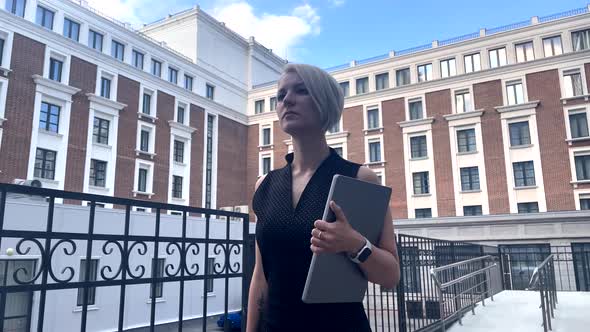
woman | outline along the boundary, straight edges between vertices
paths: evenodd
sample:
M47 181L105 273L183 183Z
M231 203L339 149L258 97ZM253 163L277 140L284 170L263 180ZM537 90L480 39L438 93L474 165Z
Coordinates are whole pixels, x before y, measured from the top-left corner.
M379 243L373 244L371 255L358 260L359 254L368 244L365 238L350 226L340 208L333 201L330 206L338 219L331 224L321 220L333 175L340 174L371 182L378 183L377 176L369 169L343 159L332 149L328 147L325 137L326 130L338 122L341 116L344 100L340 86L329 74L318 68L309 65L291 64L286 67L278 83L277 102L277 113L282 130L292 137L294 153L286 155L287 165L283 168L272 171L257 181L253 202L253 209L258 218L256 230L256 261L249 294L247 325L247 332L322 331L343 331L358 332L371 331L362 303L324 304L304 304L301 297L313 253L348 253L357 263L370 281L392 289L399 280L399 267L391 215L388 209Z

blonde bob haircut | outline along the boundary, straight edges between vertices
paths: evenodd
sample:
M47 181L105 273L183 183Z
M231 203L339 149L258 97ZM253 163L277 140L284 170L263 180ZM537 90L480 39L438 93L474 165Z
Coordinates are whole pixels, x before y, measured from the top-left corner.
M284 69L283 74L290 73L297 73L303 81L316 107L320 114L322 129L326 131L339 122L343 110L344 102L344 97L343 92L338 82L327 72L315 66L304 64L288 64Z

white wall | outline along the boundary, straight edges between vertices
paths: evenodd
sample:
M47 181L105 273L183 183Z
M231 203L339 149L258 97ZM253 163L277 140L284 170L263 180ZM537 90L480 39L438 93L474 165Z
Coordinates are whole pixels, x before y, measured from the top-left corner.
M195 18L192 15L190 18L176 21L175 23L166 25L164 29L160 29L156 28L150 30L145 34L159 41L165 41L166 45L192 59L194 63L196 61L197 45L197 23Z
M47 291L44 331L50 332L79 331L81 318L80 308L76 307L77 289ZM29 230L46 230L47 204L43 200L32 201L27 198L14 199L9 196L7 200L4 229ZM96 288L96 304L88 308L88 325L95 331L109 331L116 330L119 310L120 286L111 286ZM150 284L126 286L125 313L124 327L129 328L144 326L149 324L151 306L150 301ZM53 231L86 234L88 230L89 211L88 207L55 204ZM76 248L72 255L65 255L62 248L73 249L66 243L60 245L51 261L53 270L57 277L66 279L70 275L67 271L62 274L62 270L67 267L71 267L76 271L71 282L78 281L80 261L86 257L86 241L74 240ZM178 321L179 282L170 282L163 285L163 297L156 301L156 323ZM94 233L120 235L124 233L124 210L96 208ZM184 314L185 319L201 317L203 310L203 281L191 281L185 283ZM99 258L98 280L102 280L100 272L103 267L110 266L116 273L120 262L120 251L113 245L107 247L107 253L113 249L110 255L102 251L105 241L94 240L93 243L92 258ZM155 213L131 212L130 235L153 236L155 227ZM16 248L16 243L19 239L3 238L0 259L37 259L37 273L40 265L40 249L30 242L24 242L22 250L31 245L31 251L26 255L5 256L6 248ZM224 279L215 279L214 284L214 292L207 296L209 316L222 313L224 309ZM161 214L160 236L180 237L182 228L181 217ZM153 243L149 243L146 256L139 255L136 247L131 251L130 266L132 272L136 274L135 268L139 265L145 266L144 278L149 278L151 270L151 259L153 255ZM229 279L229 311L235 311L241 309L241 278ZM205 229L204 219L190 217L187 221L187 239L204 239ZM180 257L177 249L170 255L165 254L167 243L160 243L158 258L166 258L166 265L173 264L172 274L177 269ZM213 220L210 225L210 237L214 239L226 239L225 221ZM188 267L195 263L199 264L199 274L202 275L204 270L205 247L201 243L199 255L188 254ZM242 223L231 221L230 226L230 239L242 239ZM33 301L32 330L36 329L39 300L39 292L35 292ZM215 252L215 245L209 245L209 257L215 257L217 263L224 264L224 250ZM242 255L231 253L230 264L241 263ZM105 271L107 277L114 274ZM53 282L50 276L48 282Z

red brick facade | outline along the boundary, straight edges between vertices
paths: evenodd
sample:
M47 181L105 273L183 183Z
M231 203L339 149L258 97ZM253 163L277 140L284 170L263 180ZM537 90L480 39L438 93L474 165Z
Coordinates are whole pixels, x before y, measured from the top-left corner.
M155 121L156 126L155 149L156 156L152 160L154 162L153 179L153 193L152 200L160 202L167 202L170 195L169 182L170 184L171 136L171 130L168 121L174 120L174 111L175 101L174 97L161 91L157 91L157 111L156 115L159 119ZM138 158L148 160L149 159L140 154Z
M83 191L85 163L86 159L88 134L89 112L89 108L90 104L86 93L95 93L96 84L97 66L73 56L70 61L70 74L69 85L82 90L72 97L72 102L70 120L66 169L66 173L64 186L65 190L79 192Z
M495 80L473 85L473 89L475 105L475 109L484 111L481 121L484 155L490 214L500 214L509 213L510 209L508 197L507 180L501 122L500 115L494 108L503 105L502 88L502 84L500 80Z
M347 144L347 160L361 164L365 163L364 131L363 112L363 106L357 106L344 109L342 116L342 122L344 131L348 131L349 134Z
M247 194L247 150L244 145L248 140L248 126L233 121L219 115L218 130L217 185L217 207L245 205L249 204Z
M3 124L3 130L2 141L0 145L0 182L12 182L15 178L26 179L27 174L30 150L36 86L32 78L34 74L43 75L45 45L15 33L13 41L13 55L11 61L11 67L12 71L9 75L10 80L7 93L5 115L6 120Z
M550 189L545 191L547 211L575 210L575 204L572 185L570 184L571 178L570 167L564 167L564 162L569 160L568 146L566 142L567 134L561 98L559 79L559 73L556 69L527 75L526 79L529 101L540 101L536 111L539 145L540 149L544 187Z
M433 148L436 184L436 193L438 212L439 217L455 216L455 200L453 178L451 154L448 122L444 119L444 115L452 114L452 103L450 90L447 89L426 94L426 107L428 116L434 118L432 125L432 132Z
M386 163L385 173L386 185L392 188L390 207L394 219L404 219L408 217L407 208L407 191L405 179L405 169L403 139L403 135L402 128L396 124L405 120L405 105L404 98L396 99L382 102L382 117L384 125L384 156Z
M202 206L203 190L203 173L204 133L205 129L204 125L205 121L204 118L205 114L204 109L196 105L190 104L190 126L196 130L193 133L191 139L191 154L190 177L190 197L189 206L198 207Z

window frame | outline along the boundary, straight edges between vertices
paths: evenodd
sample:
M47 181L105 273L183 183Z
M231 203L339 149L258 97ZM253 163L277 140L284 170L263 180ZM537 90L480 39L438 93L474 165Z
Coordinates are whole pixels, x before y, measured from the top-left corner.
M536 174L535 170L534 161L530 160L526 161L514 162L513 161L512 166L514 180L514 184L515 188L535 187L537 182L536 179ZM532 174L527 173L527 166L532 164ZM522 178L517 176L518 172L522 172ZM519 184L519 182L521 179L523 183Z
M361 77L355 78L355 89L356 95L360 95L369 93L370 92L369 81L369 77L367 76L363 76ZM359 86L363 86L364 87L363 91L361 91L359 90ZM363 82L363 84L359 85L359 82Z
M89 47L102 53L104 48L104 40L105 34L94 29L89 29L88 36L88 47ZM97 40L98 38L95 37L100 36L100 48L96 48Z
M509 137L510 147L519 147L528 146L532 145L532 139L530 129L530 124L528 119L524 120L518 119L507 123L508 127L508 133ZM522 136L523 126L524 123L526 123L526 131L528 132L528 143L525 143L523 139L527 137L527 136ZM513 132L512 128L516 128L519 127L518 134L519 135L517 138L513 137Z
M412 83L411 72L411 68L409 67L405 67L403 68L399 68L395 70L396 80L396 87L406 86L407 85L411 85ZM405 79L407 76L408 81L406 84L400 84L400 77L403 79ZM401 76L397 74L401 73L405 74L403 75ZM406 77L405 73L407 73L407 75Z
M79 42L80 37L82 28L82 23L68 17L64 17L63 32L63 36L67 38L71 39L77 42ZM77 31L76 38L73 38L72 34L73 29L72 28L73 26L77 26ZM69 26L69 32L70 33L66 34L66 30Z
M456 76L457 74L456 58L454 57L452 58L447 58L443 60L440 61L440 68L441 78L446 78ZM452 62L452 67L451 64L451 60ZM442 66L445 65L444 67Z
M265 113L265 99L259 99L254 101L254 114L260 114ZM259 108L258 105L261 105Z
M126 45L124 43L117 40L113 38L111 41L111 55L113 58L123 62L125 61L125 49ZM118 56L119 52L120 49L120 51L121 57Z
M457 150L458 154L478 153L477 152L477 133L475 128L457 128L456 132L457 144ZM473 138L474 140L472 145L470 141L471 135L467 134L465 137L466 145L465 143L466 150L464 151L460 150L462 146L460 141L461 137L460 137L462 133L466 133L467 132L473 132ZM473 145L474 150L470 150L471 145L472 147Z
M410 160L427 159L428 157L428 144L427 135L424 133L423 133L415 135L409 136L410 152ZM416 139L423 139L423 142L419 142L418 151L413 148L415 147L414 140L418 140ZM416 154L415 156L414 152L418 152L417 156Z
M82 258L80 261L79 278L79 282L88 282L96 281L98 276L99 258L90 258L90 271L91 275L88 281L83 280L88 278L85 277L86 269L86 259ZM88 306L92 306L96 304L96 287L89 286L85 289L88 289L88 303L85 304ZM76 307L82 307L84 304L84 299L85 295L84 290L86 290L82 287L77 289L77 294Z
M523 63L532 61L536 60L534 40L528 40L526 41L521 41L514 44L514 51L516 63ZM527 53L528 48L524 48L522 53L524 57L524 59L519 59L519 53L518 49L522 46L528 45L530 44L531 46L532 58L529 59L528 51Z
M500 47L495 47L491 49L488 50L488 54L489 66L490 69L499 68L508 65L507 47L506 46L502 46ZM493 66L492 55L493 52L495 52L495 58L497 61L497 66ZM503 50L503 57L501 57L500 50Z
M467 73L471 73L481 71L482 69L481 54L478 52L474 52L476 53L471 53L463 56L464 66L464 72ZM470 68L468 68L468 64L467 59L469 58L470 60ZM479 63L479 65L476 64Z
M387 89L390 87L389 80L389 72L384 72L375 75L375 91L378 91ZM382 81L381 87L379 83L381 78L383 82ZM385 78L384 80L382 79Z
M194 83L194 77L190 75L185 73L184 76L184 88L187 90L192 92L193 91Z
M135 48L133 48L132 51L132 64L134 67L143 71L144 70L145 60L145 52L143 52ZM141 57L141 63L138 62L138 57Z
M206 83L206 93L205 97L208 99L213 100L215 100L215 86L209 83Z
M417 79L419 83L422 82L432 81L434 79L433 74L433 64L431 63L423 63L425 64L418 65L416 66L417 74ZM421 79L420 72L420 68L424 66L425 71L424 75L424 79Z
M176 69L178 68L172 66L168 66L168 81L173 84L178 85L178 79L179 69Z
M41 101L41 104L39 116L39 128L47 132L51 132L56 134L60 133L61 110L62 106L45 101ZM57 122L55 123L51 121L52 116L54 116L57 118ZM57 114L53 114L53 109L57 108ZM47 105L47 109L45 112L43 109L44 105ZM55 126L55 130L52 130L52 125ZM44 127L42 127L42 123L46 123Z
M173 141L173 158L174 162L182 164L184 164L185 147L186 147L185 141L174 138Z
M110 120L105 119L95 115L93 121L93 143L98 144L109 145ZM107 126L105 130L101 125L106 122ZM102 134L106 129L106 137ZM106 140L106 142L101 142L102 138ZM94 133L97 128L98 133ZM98 121L98 127L97 124L97 119Z
M563 46L563 40L561 34L557 34L557 35L548 36L541 39L543 49L544 57L550 57L554 56L561 55L564 53ZM559 38L559 49L560 49L559 53L555 53L555 44L554 40ZM552 54L548 54L547 49L546 41L550 41L551 53Z
M34 177L36 178L50 180L55 180L55 176L57 160L57 151L47 149L43 148L37 147L35 153L35 160L33 168L34 172ZM37 167L37 163L39 159L37 154L40 152L42 153L41 164L40 168ZM48 160L47 156L51 153L53 154L53 160ZM53 165L53 169L45 167L52 164ZM48 171L51 175L50 177L45 175Z
M461 192L466 192L481 191L481 180L479 174L479 166L470 166L468 167L461 167L459 171L460 182L461 186ZM464 181L465 178L467 178L467 182Z
M45 4L37 3L35 22L36 24L41 26L47 29L52 31L54 27L56 10L48 8ZM46 25L47 13L51 13L51 17L50 24ZM42 14L41 21L38 20L40 20L39 14Z
M106 182L108 167L108 161L99 160L92 157L90 161L89 184L90 186L97 187L106 188ZM96 169L99 165L104 167L104 169ZM101 177L96 175L103 175Z
M183 199L183 177L178 175L173 175L172 178L172 190L171 197L175 199Z
M429 171L420 171L418 172L412 172L412 177L413 195L416 196L423 195L427 195L431 194L430 189L430 182ZM420 186L416 186L418 180ZM417 176L419 177L417 180Z

